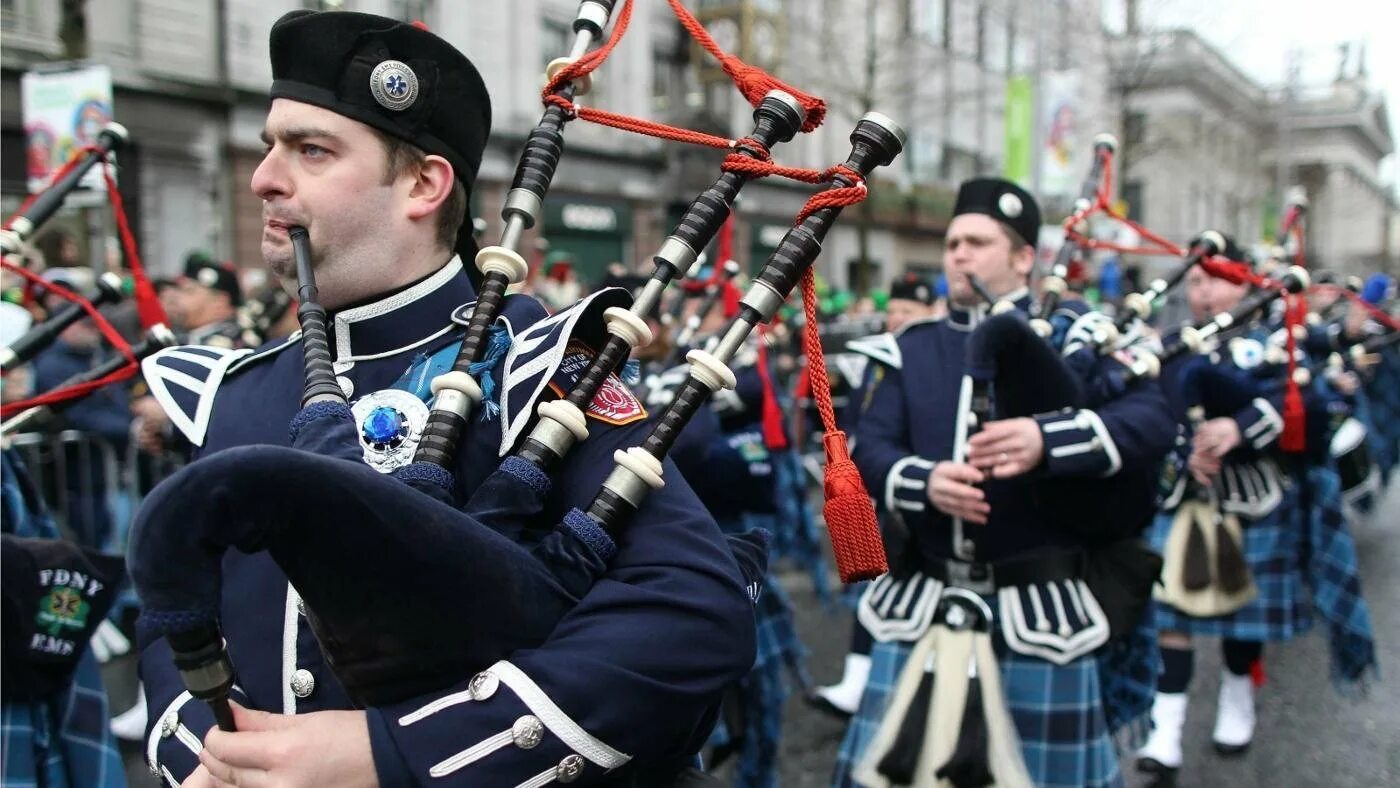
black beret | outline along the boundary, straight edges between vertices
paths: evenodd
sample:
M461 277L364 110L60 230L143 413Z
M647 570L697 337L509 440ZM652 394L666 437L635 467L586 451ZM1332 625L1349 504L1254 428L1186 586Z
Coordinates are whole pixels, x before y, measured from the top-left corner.
M226 293L234 306L241 305L241 290L236 270L231 263L215 261L200 254L191 254L186 261L184 271L184 278L210 289Z
M1010 181L996 178L979 178L966 181L960 187L953 213L954 217L965 214L984 214L1007 224L1028 244L1033 248L1037 246L1041 220L1041 214L1037 203L1030 193Z
M897 278L891 285L889 292L890 300L897 299L915 301L925 305L931 305L935 298L935 288L916 273L910 272Z
M362 123L446 159L470 195L485 148L491 121L490 97L477 70L460 51L424 27L370 14L334 11L319 12L299 10L286 13L271 27L270 44L272 75L271 99L285 98L321 107ZM476 248L470 219L465 220L456 245L470 272Z

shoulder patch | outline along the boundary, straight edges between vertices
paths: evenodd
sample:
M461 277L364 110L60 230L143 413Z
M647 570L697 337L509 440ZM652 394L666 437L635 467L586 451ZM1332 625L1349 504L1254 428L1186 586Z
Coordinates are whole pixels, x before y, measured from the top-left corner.
M213 404L219 386L231 366L240 359L251 354L251 350L232 350L203 346L179 346L165 349L143 360L142 370L152 394L170 418L172 423L195 445L202 446Z
M849 387L853 389L860 387L863 381L866 370L868 366L869 356L852 352L835 354L828 357Z
M647 412L637 397L615 372L608 376L586 411L586 415L608 424L623 425L647 418ZM549 383L550 388L561 398L567 396L591 361L596 355L596 351L580 340L571 340L567 345L564 357Z
M902 369L902 355L895 335L891 333L884 333L849 341L846 346L848 350L874 360L894 369Z
M534 405L553 378L565 356L571 339L578 339L591 347L600 347L607 337L602 313L611 306L627 307L631 300L630 294L620 288L607 288L596 292L548 317L535 323L514 336L504 363L502 392L500 396L502 437L499 452L505 455L518 439L533 416Z

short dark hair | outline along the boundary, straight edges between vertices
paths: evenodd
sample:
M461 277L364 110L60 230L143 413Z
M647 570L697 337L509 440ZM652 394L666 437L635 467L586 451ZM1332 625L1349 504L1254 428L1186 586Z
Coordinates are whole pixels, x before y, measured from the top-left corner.
M1018 231L1009 224L1000 220L996 220L996 222L1010 243L1010 249L1013 254L1018 252L1023 248L1029 245L1027 241L1022 237Z
M385 149L386 161L384 180L386 184L406 173L421 170L425 163L427 154L414 144L371 128ZM440 246L450 250L455 247L458 234L462 227L468 206L466 190L460 179L454 178L450 194L439 207L437 230L437 241Z

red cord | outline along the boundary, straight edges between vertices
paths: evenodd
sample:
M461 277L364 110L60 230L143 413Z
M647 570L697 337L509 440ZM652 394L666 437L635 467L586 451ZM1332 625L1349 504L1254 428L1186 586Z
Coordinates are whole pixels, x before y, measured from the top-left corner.
M750 178L777 176L814 184L825 180L826 172L819 170L781 166L772 163L766 149L750 138L735 140L619 113L579 105L557 93L561 87L570 81L590 73L603 63L617 45L630 22L633 1L625 0L608 40L602 46L562 69L548 82L542 93L543 103L564 109L570 119L576 118L628 132L688 144L727 149L743 145L762 154L757 158L733 152L728 155L722 165L723 171L740 173ZM739 90L753 106L758 106L767 92L774 89L784 90L796 98L806 111L803 132L812 131L820 125L825 115L825 104L823 100L795 88L723 51L679 0L667 0L685 30L717 60Z
M776 89L784 91L796 98L806 112L802 132L809 132L819 127L825 118L826 106L823 100L792 87L761 69L744 62L737 57L724 52L714 41L695 17L682 5L681 0L667 0L682 25L690 35L720 63L723 69L752 106L757 107L767 92Z

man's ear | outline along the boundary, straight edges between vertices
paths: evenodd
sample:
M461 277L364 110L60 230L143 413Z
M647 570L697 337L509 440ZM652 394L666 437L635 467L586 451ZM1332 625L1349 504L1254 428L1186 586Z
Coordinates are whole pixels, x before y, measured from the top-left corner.
M407 215L409 219L416 220L422 219L434 213L449 196L454 184L455 174L451 165L445 158L435 155L427 155L422 165L414 176L408 194Z
M1012 252L1012 268L1023 278L1028 278L1033 270L1036 259L1036 249L1029 244L1025 244L1018 250Z

